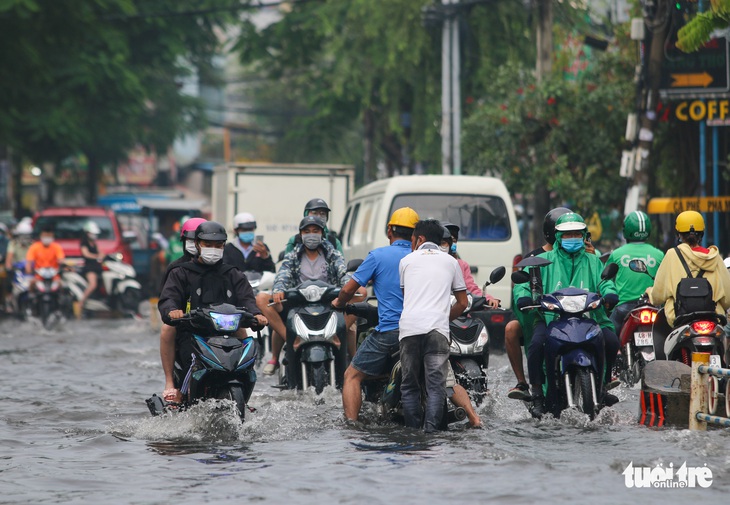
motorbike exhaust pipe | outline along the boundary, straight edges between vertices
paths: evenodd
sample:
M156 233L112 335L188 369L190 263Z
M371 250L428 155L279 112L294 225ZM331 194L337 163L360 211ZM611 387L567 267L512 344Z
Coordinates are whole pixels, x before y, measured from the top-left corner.
M447 423L449 424L457 422L462 421L467 417L465 409L462 407L457 407L454 409L448 411L447 418Z

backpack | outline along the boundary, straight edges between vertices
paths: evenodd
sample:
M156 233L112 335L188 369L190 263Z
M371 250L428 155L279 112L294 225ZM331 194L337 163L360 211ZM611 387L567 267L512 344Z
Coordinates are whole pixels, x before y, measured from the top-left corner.
M190 309L194 309L209 306L213 304L224 303L236 304L235 294L232 281L228 273L235 268L231 265L221 263L213 267L201 265L193 260L185 263L180 264L178 268L184 268L199 274L194 276L190 279L189 296Z
M714 312L716 308L716 304L713 298L713 290L709 281L703 277L704 271L700 270L694 278L680 250L676 246L675 249L688 277L680 280L676 288L675 303L675 313L677 317L696 312Z

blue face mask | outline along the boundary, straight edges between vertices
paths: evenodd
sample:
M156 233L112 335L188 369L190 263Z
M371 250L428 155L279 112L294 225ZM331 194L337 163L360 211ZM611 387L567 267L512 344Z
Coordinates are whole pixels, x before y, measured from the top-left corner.
M584 248L584 242L582 237L578 237L576 238L567 238L561 239L561 246L566 252L570 253L574 253L579 251Z
M457 247L457 246L454 242L450 247L450 251L452 254L456 253Z
M252 243L255 237L255 233L253 231L249 232L239 232L238 234L238 238L244 243Z

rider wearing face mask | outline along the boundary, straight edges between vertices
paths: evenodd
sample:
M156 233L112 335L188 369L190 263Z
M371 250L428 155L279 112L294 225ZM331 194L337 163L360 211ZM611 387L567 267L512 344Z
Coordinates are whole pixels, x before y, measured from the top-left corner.
M601 294L609 308L618 303L618 293L612 280L602 281L601 276L604 266L599 257L586 251L585 242L587 227L582 217L576 213L570 212L559 217L555 226L555 244L553 250L540 255L553 263L540 268L544 293L550 293L559 289L573 287ZM544 414L544 400L542 386L544 380L543 373L544 349L547 338L547 325L555 316L549 313L540 314L536 321L531 341L528 350L528 368L533 398L532 415L539 418ZM604 306L588 314L601 326L605 350L605 379L607 387L603 387L603 392L619 384L610 377L619 347L619 342L614 330L613 324L606 314ZM525 307L532 304L529 283L515 285L514 289L518 307ZM605 394L601 400L608 406L619 400L613 395ZM597 356L599 370L604 362L604 356Z
M261 273L266 271L275 272L275 265L271 256L270 251L267 245L261 241L255 241L256 220L252 214L244 212L235 215L233 224L236 237L233 241L225 246L224 251L223 261L228 264L232 265L243 271L253 271Z
M54 241L54 232L52 228L43 228L40 233L40 240L31 245L26 255L26 273L32 274L34 270L47 267L60 269L61 264L66 257L60 245Z
M329 241L324 239L325 222L318 216L307 216L301 220L299 227L301 243L296 244L293 250L286 255L275 279L271 295L262 291L257 297L257 304L270 323L272 330L272 358L264 368L263 373L271 376L279 366L278 358L284 343L286 329L280 314L283 309L282 302L285 290L293 288L308 280L320 280L342 288L348 279L344 257ZM269 307L270 296L276 304Z
M223 263L222 258L227 236L225 229L221 224L211 221L202 222L196 229L194 235L196 250L200 253L194 260L182 263L171 271L162 289L158 305L161 317L166 324L181 317L189 310L221 303L227 303L240 307L255 315L260 326L266 325L267 321L257 307L253 291L243 272L232 266ZM190 366L190 345L192 334L179 331L177 340L161 341L160 353L165 377L165 386L164 397L165 401L180 402L179 384L174 384L173 375L176 346L179 351L177 357L184 370ZM242 329L237 336L242 339L246 331Z
M338 251L344 255L341 243L334 232L330 231L327 226L328 221L331 210L323 199L319 198L315 198L308 201L305 206L303 216L313 216L321 218L325 225L323 237L331 243ZM295 245L301 243L301 236L298 234L291 237L288 242L285 249L285 253L289 253L294 249Z

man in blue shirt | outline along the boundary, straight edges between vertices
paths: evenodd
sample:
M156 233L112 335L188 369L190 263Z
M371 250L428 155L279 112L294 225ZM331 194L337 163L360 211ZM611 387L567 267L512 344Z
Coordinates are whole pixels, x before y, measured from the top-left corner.
M387 227L387 236L391 245L378 248L369 253L365 260L342 289L337 299L333 300L332 305L335 309L342 309L352 298L358 289L372 281L374 293L378 300L378 308L379 324L366 338L358 350L344 376L343 395L343 403L346 419L356 421L362 404L361 381L389 372L386 368L389 357L399 349L399 321L403 307L403 293L400 286L399 265L402 258L411 253L411 238L415 225L419 218L413 209L406 207L396 210L392 215Z

